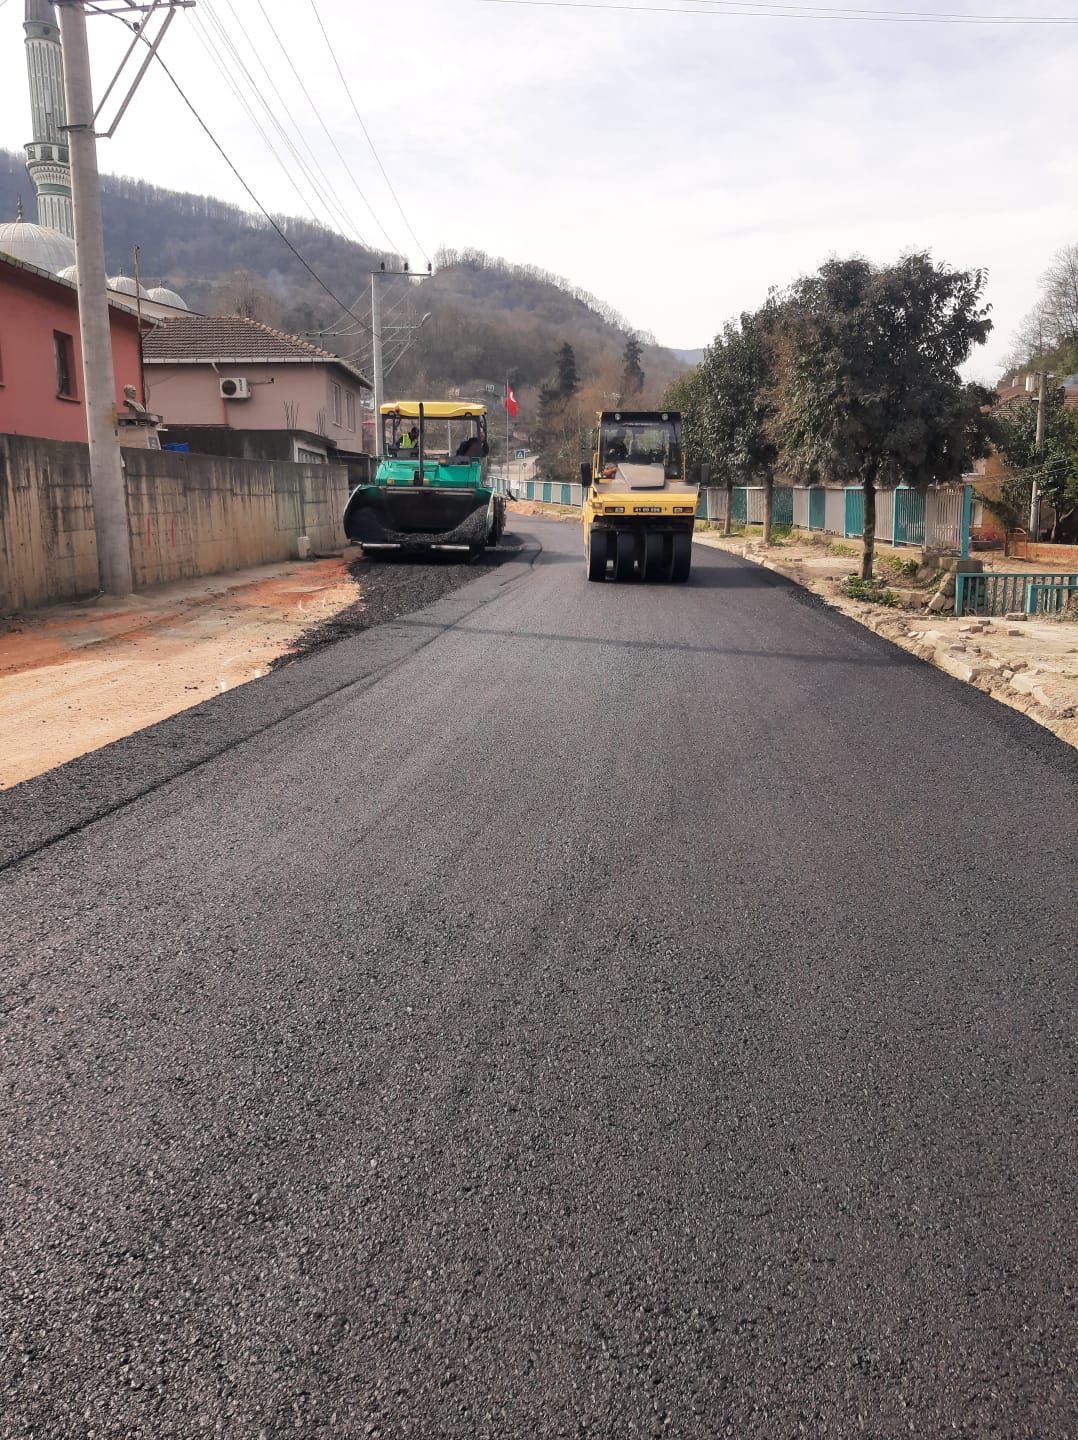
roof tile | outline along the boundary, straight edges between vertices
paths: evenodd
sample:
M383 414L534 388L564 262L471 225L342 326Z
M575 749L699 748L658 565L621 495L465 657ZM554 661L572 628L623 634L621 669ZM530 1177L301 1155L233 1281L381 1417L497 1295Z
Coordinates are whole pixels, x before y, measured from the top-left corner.
M151 363L206 361L227 362L279 361L329 362L341 366L362 379L360 372L336 355L301 338L242 316L206 316L190 313L161 320L144 342L144 358Z

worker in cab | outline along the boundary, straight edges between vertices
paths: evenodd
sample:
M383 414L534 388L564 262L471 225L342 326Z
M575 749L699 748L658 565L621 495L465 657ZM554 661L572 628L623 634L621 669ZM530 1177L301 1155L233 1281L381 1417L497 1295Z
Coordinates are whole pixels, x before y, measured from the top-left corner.
M414 449L418 447L419 429L417 425L413 425L410 430L402 433L398 445L398 452L403 453Z

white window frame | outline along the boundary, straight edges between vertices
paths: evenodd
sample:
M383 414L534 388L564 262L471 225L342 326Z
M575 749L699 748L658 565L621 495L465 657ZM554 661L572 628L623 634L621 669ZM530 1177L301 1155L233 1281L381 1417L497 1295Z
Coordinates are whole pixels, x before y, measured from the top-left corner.
M355 393L351 390L344 391L345 397L346 428L351 432L355 433L356 427L356 414Z
M331 381L330 386L331 416L332 422L339 428L342 423L342 390L339 384Z

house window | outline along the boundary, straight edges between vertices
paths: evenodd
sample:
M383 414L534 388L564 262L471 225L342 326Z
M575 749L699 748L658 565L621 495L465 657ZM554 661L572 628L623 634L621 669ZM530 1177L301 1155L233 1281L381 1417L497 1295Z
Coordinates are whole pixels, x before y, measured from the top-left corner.
M356 428L356 409L354 392L350 391L345 391L347 430L354 432Z
M335 425L340 426L342 422L342 391L340 386L334 382L331 382L330 390L331 400L331 412L332 420Z
M64 398L76 399L74 345L72 336L63 332L53 331L57 395Z

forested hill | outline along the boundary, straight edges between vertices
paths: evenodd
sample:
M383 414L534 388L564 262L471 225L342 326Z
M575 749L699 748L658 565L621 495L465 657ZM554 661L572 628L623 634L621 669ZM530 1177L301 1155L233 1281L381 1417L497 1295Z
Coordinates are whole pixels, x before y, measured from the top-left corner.
M130 178L102 175L102 202L107 269L110 274L131 274L133 245L138 244L144 284L165 284L182 293L194 308L203 309L216 285L238 268L256 275L302 328L333 313L333 304L264 218L213 198L167 190ZM357 276L384 258L313 222L277 217L290 240L334 293L349 302L356 292ZM35 219L35 202L23 155L0 149L0 220L14 219L20 194L27 219Z
M126 177L101 177L107 272L130 274L133 245L139 245L140 274L145 285L164 284L180 292L194 309L244 313L297 334L318 333L322 343L369 369L370 272L383 260L395 270L397 258L371 251L325 227L293 217L274 217L301 255L352 314L342 311L264 218L213 198L168 190ZM617 389L622 352L631 330L630 322L595 297L535 267L508 264L473 249L438 253L433 278L410 282L386 277L384 296L389 396L420 387L432 394L480 382L495 383L509 377L527 392L550 374L559 348L571 344L582 379L592 378L610 391ZM34 218L33 192L21 154L0 149L0 220L13 219L20 195L28 219ZM641 335L648 401L655 401L669 380L685 369L685 360Z

